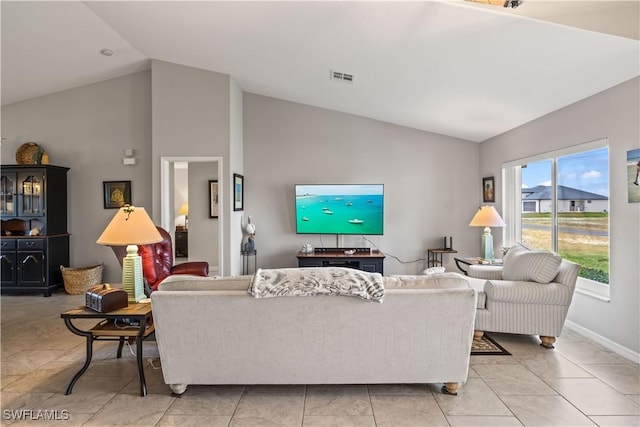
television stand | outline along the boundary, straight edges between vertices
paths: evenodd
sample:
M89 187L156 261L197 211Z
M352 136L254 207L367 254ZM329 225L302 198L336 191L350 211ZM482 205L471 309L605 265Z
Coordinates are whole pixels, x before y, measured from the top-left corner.
M345 247L347 248L341 248L335 247L337 248L314 248L314 255L329 254L346 255L344 251L355 251L353 255L369 255L374 252L380 253L378 251L374 251L370 248L366 247L354 248Z
M298 262L298 267L343 267L356 269L369 272L375 272L383 274L383 263L385 255L378 251L372 251L368 248L316 248L313 254L309 254L298 252L297 256ZM345 255L344 250L355 250L356 252L352 255Z

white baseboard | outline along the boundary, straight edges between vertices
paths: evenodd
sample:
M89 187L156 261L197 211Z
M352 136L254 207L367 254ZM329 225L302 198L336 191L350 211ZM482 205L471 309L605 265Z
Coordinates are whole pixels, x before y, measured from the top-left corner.
M565 326L568 329L573 331L600 344L619 355L636 363L640 363L640 353L631 350L609 339L598 334L575 323L566 319Z

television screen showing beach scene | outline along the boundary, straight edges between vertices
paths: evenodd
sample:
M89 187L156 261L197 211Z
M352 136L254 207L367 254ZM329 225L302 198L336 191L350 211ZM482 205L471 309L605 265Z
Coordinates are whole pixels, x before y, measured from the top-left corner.
M299 184L295 186L296 206L296 232L300 234L336 234L383 235L384 205L384 184Z

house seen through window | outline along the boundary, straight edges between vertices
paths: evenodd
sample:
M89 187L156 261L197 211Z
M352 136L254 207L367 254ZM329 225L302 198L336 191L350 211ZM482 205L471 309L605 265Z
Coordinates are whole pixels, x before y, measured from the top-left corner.
M520 194L506 195L505 202L515 204L512 209L505 209L507 216L511 213L512 219L511 238L535 249L542 249L555 251L565 258L581 265L580 277L603 284L609 284L609 153L606 145L593 148L593 143L560 152L520 160L518 165L505 167L505 178L511 176L514 182L520 182L520 188L512 187L513 194L519 190Z

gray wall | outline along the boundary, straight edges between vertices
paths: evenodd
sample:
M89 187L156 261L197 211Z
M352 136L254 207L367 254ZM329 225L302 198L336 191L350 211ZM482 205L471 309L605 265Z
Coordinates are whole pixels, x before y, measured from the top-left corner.
M481 231L467 227L480 202L481 188L478 165L479 144L389 124L356 116L246 93L244 99L244 126L245 216L251 215L256 227L256 244L259 267L297 267L296 253L307 241L315 247L336 247L336 236L295 235L294 183L381 183L385 185L385 235L369 237L381 250L404 261L424 259L427 248L441 247L444 234L454 236L454 246L462 253L471 254L478 253ZM385 259L385 274L416 273L425 268L425 262L402 263L390 256ZM372 246L359 236L344 236L343 246ZM453 259L448 257L449 265L453 268Z
M605 138L609 139L610 175L610 303L576 292L569 313L568 320L635 352L640 352L640 317L639 312L640 290L640 204L627 203L626 151L640 148L640 79L636 78L582 101L538 119L511 131L482 143L480 152L481 170L484 175L496 175L496 197L497 207L501 205L501 163L578 144Z
M230 77L227 75L166 62L152 60L152 99L153 155L153 181L154 220L160 223L160 156L223 156L223 186L231 182L229 177L230 161ZM229 224L232 216L229 192L223 193L224 207L221 213L225 224ZM229 259L224 259L222 268L225 274L233 274L237 272L232 269ZM223 236L223 252L229 253L230 236ZM238 235L241 230L234 230ZM211 176L215 176L213 170Z
M244 163L243 98L243 94L241 90L234 80L230 79L229 85L230 103L229 102L230 113L229 117L230 139L229 149L230 151L229 162L230 168L225 169L225 175L228 179L225 180L223 191L228 202L225 208L229 213L230 221L226 222L224 240L230 249L228 252L230 269L224 270L231 275L236 275L242 273L242 261L240 255L242 240L242 227L244 211L233 211L233 194L231 190L233 183L233 173L244 174Z
M2 137L6 139L1 146L2 164L15 164L15 152L22 143L32 141L41 144L49 154L51 164L69 167L68 180L68 227L70 234L70 264L75 268L105 262L104 276L106 282L120 283L122 270L111 249L94 243L117 211L103 208L103 181L128 180L132 181L132 203L144 207L152 215L151 172L151 107L150 72L146 71L9 105L2 107ZM136 166L123 166L124 148L134 148L137 162Z
M188 171L189 177L189 197L190 201L189 206L189 260L198 261L207 261L212 270L218 265L219 246L218 225L218 219L213 219L209 217L209 180L213 180L217 179L217 162L190 162Z

